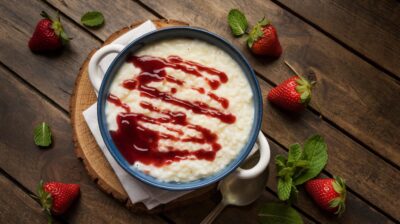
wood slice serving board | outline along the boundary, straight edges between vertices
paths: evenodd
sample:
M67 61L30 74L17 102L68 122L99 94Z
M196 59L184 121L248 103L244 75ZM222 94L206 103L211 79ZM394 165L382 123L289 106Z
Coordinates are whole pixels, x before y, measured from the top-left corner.
M71 98L70 107L71 121L73 129L73 137L75 145L77 157L81 159L90 176L98 186L102 190L123 203L130 209L135 212L148 212L155 213L175 208L204 199L204 197L209 197L214 190L216 185L212 185L195 191L171 202L167 204L158 206L151 210L147 210L145 206L141 203L132 204L114 172L98 146L87 125L83 117L82 112L96 102L97 98L90 82L87 71L90 58L98 49L94 49L88 56L83 63L79 71L75 84L74 90ZM188 24L183 22L172 20L153 20L158 29L160 28L174 26L187 26ZM107 45L117 38L131 29L142 23L138 22L115 32L106 40L102 46Z

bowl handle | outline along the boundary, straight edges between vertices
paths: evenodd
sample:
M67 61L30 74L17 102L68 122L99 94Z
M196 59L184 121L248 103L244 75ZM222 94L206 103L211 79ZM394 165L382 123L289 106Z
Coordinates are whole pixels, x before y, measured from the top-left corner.
M123 50L125 46L118 44L110 44L101 48L94 53L89 62L88 68L89 78L95 90L96 94L97 94L100 88L102 81L104 77L104 73L101 70L99 64L100 62L103 58L111 53L119 53Z
M268 142L266 138L260 130L260 132L258 136L258 141L260 154L260 158L258 162L255 166L250 169L245 169L239 168L236 170L236 174L238 178L245 179L253 178L259 175L265 170L269 163L270 159L270 148ZM252 154L254 153L252 150Z

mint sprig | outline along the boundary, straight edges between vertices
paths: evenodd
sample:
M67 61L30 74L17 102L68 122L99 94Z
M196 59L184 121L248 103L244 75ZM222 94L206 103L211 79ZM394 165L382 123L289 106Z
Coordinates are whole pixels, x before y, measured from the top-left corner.
M294 184L299 185L313 178L319 174L325 166L328 160L327 146L323 138L319 135L315 135L308 139L304 144L304 151L303 149L305 159L309 162L308 168L303 172L295 177Z
M102 13L97 11L92 11L85 13L81 18L81 23L84 25L88 27L99 27L103 25L104 23L104 17Z
M289 149L288 156L281 155L277 155L275 159L277 170L278 183L277 186L278 196L280 200L286 201L296 196L297 190L296 186L300 185L318 175L326 165L328 159L327 148L325 141L320 135L315 135L306 140L302 149L301 145L297 143L290 146Z
M245 16L240 10L236 9L231 9L228 15L228 23L230 27L233 34L233 35L238 36L245 34L248 27L248 23L246 18Z
M52 136L50 128L45 122L43 122L34 128L34 141L37 146L43 147L47 147L51 145L52 140L51 138Z

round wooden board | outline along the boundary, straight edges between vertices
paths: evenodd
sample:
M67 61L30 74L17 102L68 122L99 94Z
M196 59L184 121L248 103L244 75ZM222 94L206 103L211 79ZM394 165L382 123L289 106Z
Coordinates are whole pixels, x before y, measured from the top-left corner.
M137 212L148 212L153 213L160 212L179 207L208 197L215 189L215 185L200 189L193 192L164 205L161 205L151 210L147 210L143 203L132 204L123 188L109 164L98 146L87 125L83 117L82 112L95 103L97 99L89 79L87 71L88 63L91 57L97 49L94 49L88 56L83 63L79 71L75 84L74 90L71 98L70 107L71 121L73 129L73 138L75 145L77 157L81 159L90 176L101 189L126 205L130 210ZM187 26L188 24L180 21L170 20L152 20L158 28L177 26ZM138 22L115 32L106 40L102 46L108 44L126 32L142 23Z

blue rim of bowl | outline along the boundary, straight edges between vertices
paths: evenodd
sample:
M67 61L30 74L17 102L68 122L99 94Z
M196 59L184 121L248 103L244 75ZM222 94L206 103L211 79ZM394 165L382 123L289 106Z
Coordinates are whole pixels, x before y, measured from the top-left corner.
M99 91L97 103L97 109L98 121L101 134L107 148L113 157L124 170L134 177L143 182L152 186L167 190L179 191L186 190L191 190L207 186L220 180L234 171L241 164L251 151L257 139L261 126L263 105L261 91L255 74L249 63L240 51L221 36L200 28L179 26L177 27L165 28L150 32L134 40L123 49L112 62L106 72ZM139 44L138 50L144 45L140 43L154 35L160 35L167 32L189 32L187 31L207 36L221 43L217 47L222 49L221 44L226 48L222 50L226 52L238 63L244 72L253 92L254 108L254 118L252 128L250 132L248 141L234 160L230 162L227 166L218 172L210 176L189 182L163 182L132 167L121 154L113 142L110 134L108 130L105 112L105 105L109 90L110 83L108 83L114 76L123 62L134 46ZM214 45L208 40L183 35L172 38L186 38L199 39ZM172 39L170 37L160 39ZM231 52L226 51L227 47Z

